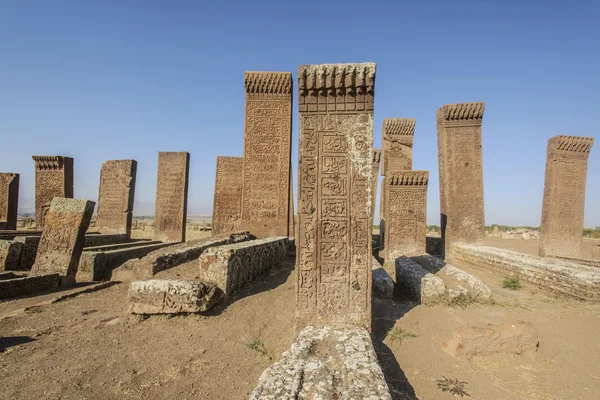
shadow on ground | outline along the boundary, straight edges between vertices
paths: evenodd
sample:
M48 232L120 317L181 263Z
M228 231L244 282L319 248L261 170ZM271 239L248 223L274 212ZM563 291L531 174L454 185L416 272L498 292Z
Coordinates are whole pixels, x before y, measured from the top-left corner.
M11 337L0 337L0 352L4 352L7 348L18 345L31 342L37 340L27 336L13 336Z

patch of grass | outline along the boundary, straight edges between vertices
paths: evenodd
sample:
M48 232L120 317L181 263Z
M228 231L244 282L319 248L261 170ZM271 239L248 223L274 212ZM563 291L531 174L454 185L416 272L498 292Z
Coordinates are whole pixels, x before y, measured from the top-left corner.
M267 355L267 351L263 343L259 340L254 340L254 341L248 344L248 346L249 348L258 352L263 355Z
M461 293L457 296L453 297L449 297L446 302L446 305L452 307L459 307L463 309L467 308L471 305L476 302L477 298L468 293Z
M514 290L518 290L522 288L522 286L518 277L505 277L502 283L502 287L507 289Z
M402 342L405 338L414 338L418 337L418 334L401 329L403 328L397 327L396 326L387 334L387 338L388 336L392 342L398 341L400 345Z
M438 388L442 390L443 393L447 391L456 396L465 397L471 396L466 392L465 386L468 382L462 382L457 379L450 379L443 376L443 379L437 380L437 384Z

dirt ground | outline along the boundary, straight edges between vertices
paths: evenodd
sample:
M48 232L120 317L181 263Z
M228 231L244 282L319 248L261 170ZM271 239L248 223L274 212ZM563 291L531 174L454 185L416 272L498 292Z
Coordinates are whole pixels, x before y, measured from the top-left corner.
M263 370L278 358L290 344L294 336L293 316L295 304L295 273L292 258L286 265L246 287L228 303L207 315L135 317L127 314L126 285L120 284L53 304L46 302L53 294L0 302L0 399L247 399ZM438 388L438 379L459 379L470 399L597 399L600 392L600 343L597 338L600 327L600 306L549 297L528 286L516 291L501 288L503 277L480 270L468 270L488 284L494 293L495 305L470 305L466 308L444 306L426 307L401 299L373 302L373 337L378 356L395 399L456 399L453 395ZM449 355L441 347L456 329L467 326L485 327L489 324L512 324L520 321L531 322L539 337L539 348L520 355L502 353L468 359ZM505 248L524 242L535 247L534 241L500 240Z

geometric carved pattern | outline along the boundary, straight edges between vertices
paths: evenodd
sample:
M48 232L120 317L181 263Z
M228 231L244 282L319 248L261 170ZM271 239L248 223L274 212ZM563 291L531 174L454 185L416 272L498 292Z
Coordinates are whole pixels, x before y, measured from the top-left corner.
M241 228L250 232L260 238L275 236L288 236L290 212L291 158L292 90L292 74L283 72L245 72L245 88L246 92L245 111L242 206L241 217Z
M452 243L481 244L485 236L483 185L482 146L482 120L485 106L482 102L445 105L437 110L438 154L440 181L440 200L442 243L442 251L448 255Z
M587 163L590 150L594 142L593 138L560 135L552 138L548 142L544 190L539 255L543 256L555 256L581 258L582 234L584 223L584 210L587 170Z
M15 230L17 222L18 202L19 182L20 174L12 173L0 173L0 230Z
M105 234L124 234L130 236L132 223L137 163L135 160L110 160L103 163L101 170L98 205L96 227L99 231Z
M241 218L242 186L243 157L233 157L217 156L217 162L216 181L215 185L212 226L212 235L216 235L224 233L231 233L239 230Z
M43 218L49 207L53 197L73 198L73 168L74 162L73 158L60 156L32 156L35 163L35 194L36 224L38 228L43 227Z
M375 73L375 63L363 64L309 65L299 67L300 132L299 161L299 181L297 256L297 327L315 324L353 324L371 328L371 221L373 166L373 104Z

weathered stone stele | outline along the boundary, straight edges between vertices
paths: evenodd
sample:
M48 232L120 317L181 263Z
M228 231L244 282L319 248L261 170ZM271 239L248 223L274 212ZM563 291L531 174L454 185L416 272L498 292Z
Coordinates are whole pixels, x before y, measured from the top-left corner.
M39 228L43 228L44 223L43 218L49 207L52 200L56 197L73 198L74 162L73 158L60 156L32 156L35 163L35 195L36 223Z
M31 271L33 275L39 275L58 272L61 276L61 285L68 286L74 284L80 258L85 242L85 233L89 225L94 210L95 202L86 200L61 198L57 197L52 200L50 207L45 218L45 222L37 252L36 259Z
M377 192L378 179L379 175L379 170L381 154L381 150L377 149L373 149L373 155L372 174L373 178L372 179L372 200L371 205L372 203L371 214L371 224L373 225Z
M17 223L18 202L19 184L19 174L13 173L0 173L0 230L15 230Z
M560 135L552 138L548 142L540 239L539 256L555 256L581 258L582 234L584 223L584 209L588 158L592 146L594 142L593 138Z
M389 172L385 179L386 202L384 206L384 218L386 222L385 247L386 260L390 260L392 269L395 258L405 255L417 255L426 253L426 214L427 192L429 171L402 171L400 172ZM393 276L393 271L387 271Z
M217 161L216 180L215 185L212 224L212 235L235 232L239 230L241 219L242 187L243 157L230 157L218 156Z
M475 244L481 244L485 237L482 152L482 122L485 105L481 102L444 105L437 110L438 152L439 169L442 248L445 254L449 254L449 249L454 243Z
M187 203L189 172L189 162L190 154L186 152L159 152L156 198L156 206L154 226L154 240L166 242L185 242L187 211Z
M245 109L243 181L241 228L250 232L260 238L274 236L289 236L290 215L291 176L290 172L291 158L292 89L292 75L288 72L244 72L246 94Z
M298 213L299 233L297 237L297 326L324 324L354 324L370 328L371 320L371 232L373 137L373 104L376 67L374 63L357 64L330 64L301 66L298 73L299 85L300 136L299 157L299 198Z
M408 118L387 118L383 121L382 130L382 160L381 175L384 176L380 199L380 239L381 243L385 243L385 231L386 225L384 211L386 202L385 181L385 177L388 173L408 170L412 170L412 150L416 120Z
M133 160L110 160L103 163L101 170L96 228L101 232L105 234L124 234L130 238L133 215L134 198L137 167L137 161Z

